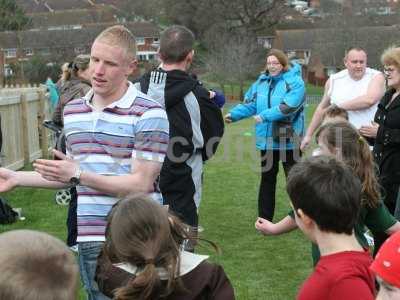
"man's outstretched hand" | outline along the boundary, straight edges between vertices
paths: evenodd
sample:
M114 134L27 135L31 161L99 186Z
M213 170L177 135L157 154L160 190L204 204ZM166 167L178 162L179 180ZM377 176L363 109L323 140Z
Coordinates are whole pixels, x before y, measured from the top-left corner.
M61 160L37 159L33 165L35 169L35 171L39 173L45 179L51 181L56 181L68 184L71 178L75 175L76 171L79 167L78 163L71 159L61 152L53 149L53 154Z
M17 177L17 173L14 171L4 168L0 168L0 192L6 192L11 190L15 188L18 184Z

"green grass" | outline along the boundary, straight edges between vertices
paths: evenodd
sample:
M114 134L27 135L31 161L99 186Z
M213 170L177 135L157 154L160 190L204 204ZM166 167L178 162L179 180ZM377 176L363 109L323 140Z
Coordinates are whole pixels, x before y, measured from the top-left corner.
M228 126L220 148L214 158L206 164L204 176L204 185L202 201L200 209L200 223L205 229L201 236L217 243L222 248L222 255L217 255L207 247L198 247L197 252L211 255L211 260L222 264L234 287L236 296L238 300L255 299L294 299L299 287L311 271L312 266L310 251L310 244L298 230L280 237L264 237L255 230L254 225L257 215L257 199L259 180L259 157L254 145L254 136L245 136L244 132L254 132L252 118ZM20 228L45 231L63 240L66 236L66 228L65 224L67 208L54 204L54 191L38 189L19 188L4 195L9 201L13 207L22 207L26 220L10 225L0 225L0 232ZM285 179L281 169L278 181L275 220L283 218L289 210L289 204L288 197L285 191ZM308 107L307 112L309 118L315 107ZM81 288L79 299L85 299L84 293Z

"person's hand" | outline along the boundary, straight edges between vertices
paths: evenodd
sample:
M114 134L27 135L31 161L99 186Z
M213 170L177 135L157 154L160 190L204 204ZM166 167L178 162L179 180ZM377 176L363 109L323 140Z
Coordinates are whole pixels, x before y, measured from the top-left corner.
M216 93L215 91L211 90L209 90L209 98L211 99L215 97Z
M228 123L232 123L232 121L231 114L229 113L225 115L224 118L225 122Z
M76 172L80 165L75 161L69 158L61 152L53 149L53 154L61 160L56 160L38 159L34 162L33 166L34 166L36 172L40 173L43 178L50 181L56 181L65 183L69 183L70 179L74 176Z
M309 145L312 139L312 137L307 135L305 136L304 136L301 142L300 149L303 153Z
M372 121L370 126L361 126L359 130L359 133L363 136L365 137L376 138L377 133L379 126L380 125Z
M260 115L256 115L253 117L256 123L262 123L263 121L263 120Z
M11 190L17 186L18 184L17 177L17 173L14 171L4 168L0 168L0 192L6 192Z
M274 230L275 224L263 218L259 217L258 217L255 223L255 227L258 231L264 235L275 235L275 231Z

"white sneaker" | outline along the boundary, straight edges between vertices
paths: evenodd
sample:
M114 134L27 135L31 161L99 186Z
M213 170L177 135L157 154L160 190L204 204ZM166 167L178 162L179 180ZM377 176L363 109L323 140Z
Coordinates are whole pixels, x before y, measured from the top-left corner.
M69 247L71 251L76 252L74 253L78 253L78 245L76 244L74 245Z

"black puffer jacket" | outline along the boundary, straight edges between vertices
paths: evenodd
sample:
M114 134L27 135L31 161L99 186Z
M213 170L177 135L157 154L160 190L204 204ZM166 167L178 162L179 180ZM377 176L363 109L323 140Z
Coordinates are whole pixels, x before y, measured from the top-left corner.
M379 176L381 182L392 183L400 183L400 94L395 98L391 104L390 101L395 91L394 89L390 89L385 94L378 106L378 109L375 116L375 122L379 124L379 128L377 134L373 151L375 160L379 167Z

